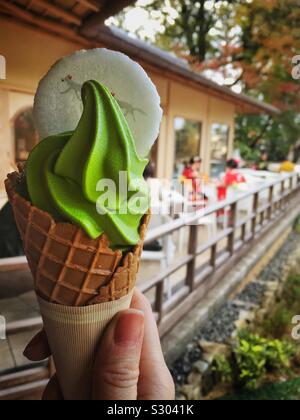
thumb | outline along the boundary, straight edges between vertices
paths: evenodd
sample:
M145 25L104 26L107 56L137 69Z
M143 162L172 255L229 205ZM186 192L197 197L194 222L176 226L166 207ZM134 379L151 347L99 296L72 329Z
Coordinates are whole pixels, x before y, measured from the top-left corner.
M129 309L118 314L109 326L104 335L101 341L99 350L96 359L94 372L93 395L93 400L137 400L137 388L139 377L139 369L141 354L144 332L144 316L143 312L133 309Z

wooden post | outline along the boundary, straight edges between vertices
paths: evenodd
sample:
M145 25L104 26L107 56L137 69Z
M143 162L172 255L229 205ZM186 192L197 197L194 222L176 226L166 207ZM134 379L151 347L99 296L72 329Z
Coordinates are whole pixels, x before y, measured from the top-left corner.
M191 225L190 228L189 242L188 253L193 256L193 258L187 267L187 274L186 283L189 287L191 292L192 291L194 290L195 282L196 259L197 255L198 239L198 225Z
M155 313L156 311L158 315L158 319L157 322L160 323L163 317L163 312L164 294L164 281L162 281L156 285L155 304Z
M241 240L244 244L246 237L246 231L247 225L248 224L244 223L241 228Z
M217 244L214 244L211 248L211 265L213 268L214 269L216 268L216 264L217 252Z
M279 209L282 211L284 207L284 201L285 197L284 199L285 185L285 181L282 181L281 184L281 197Z
M289 190L290 190L289 192L288 201L291 201L293 197L293 177L291 177L289 181Z
M273 200L274 190L274 186L271 186L269 192L269 204L270 206L268 210L268 220L271 220L273 211Z
M254 239L256 232L257 214L257 213L259 202L259 193L255 193L254 198L253 211L252 228L252 236Z
M237 203L234 203L231 207L231 222L230 224L232 228L232 232L229 236L228 241L228 249L230 253L230 255L233 255L234 254L235 242L235 238L236 230L235 232L236 227L237 215Z

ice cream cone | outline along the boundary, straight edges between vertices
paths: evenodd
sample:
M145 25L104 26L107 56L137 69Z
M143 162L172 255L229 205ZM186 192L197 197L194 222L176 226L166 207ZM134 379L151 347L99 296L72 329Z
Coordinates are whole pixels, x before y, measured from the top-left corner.
M90 239L82 229L71 224L63 223L56 223L49 214L42 211L33 206L15 191L20 174L12 173L6 181L6 189L14 211L16 222L22 238L27 259L35 281L36 290L39 296L49 302L67 306L84 306L117 300L127 295L134 287L145 235L150 215L145 216L142 222L140 230L140 241L134 248L132 252L127 253L124 258L121 251L110 249L107 237L103 235L95 240Z
M145 215L140 226L140 241L131 252L124 254L118 250L110 250L108 238L104 235L95 240L90 239L82 229L74 225L65 223L56 223L50 215L33 206L15 191L22 173L11 173L5 183L8 196L14 211L16 222L22 238L25 252L34 280L45 328L55 363L59 379L65 399L89 399L91 390L93 364L98 344L105 328L112 318L121 310L129 308L139 266L139 262L150 215Z

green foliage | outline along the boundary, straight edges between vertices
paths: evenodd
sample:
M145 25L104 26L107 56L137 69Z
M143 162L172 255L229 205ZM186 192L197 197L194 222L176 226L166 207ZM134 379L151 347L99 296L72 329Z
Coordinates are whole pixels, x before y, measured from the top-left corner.
M295 224L295 232L298 234L300 234L300 216L299 216L296 221Z
M283 293L282 300L285 302L286 306L292 310L294 314L299 313L300 309L300 275L296 274L297 275L291 275L288 279L285 285Z
M261 335L274 338L281 339L285 338L289 339L291 335L292 325L291 321L295 315L300 313L300 275L294 274L296 275L290 275L284 286L282 293L280 297L280 301L275 304L268 316L260 325L256 325L255 328Z
M212 370L216 373L221 382L226 383L231 383L233 379L233 374L231 365L227 358L225 356L221 355L216 357L213 362Z
M235 395L223 398L220 400L239 401L239 400L246 401L277 401L281 400L286 401L295 401L300 400L300 378L297 378L290 381L272 384L268 384L257 390L253 391L244 392L238 395Z
M234 387L244 390L254 390L260 387L266 380L269 374L286 374L293 377L292 367L296 361L297 355L297 347L291 340L291 330L292 326L291 321L294 315L300 313L300 274L290 275L284 286L284 288L279 301L268 315L268 319L253 327L258 333L247 331L240 332L236 343L232 351L232 356L229 362L231 370L229 374L228 365L223 360L215 362L215 369L219 373L221 378L226 378L227 383L232 383ZM243 392L237 396L229 397L229 399L280 399L289 400L300 399L300 379L282 384L275 384L267 386L256 392ZM234 379L230 382L230 376Z
M209 55L217 53L215 38L211 36L211 31L216 29L220 23L219 16L219 11L221 6L240 2L237 0L201 0L197 1L189 0L153 0L150 4L143 7L150 11L160 11L163 17L162 23L165 28L164 33L156 35L156 43L162 47L183 51L188 53L192 61L196 61L203 62ZM177 16L172 19L170 13L170 7L177 12Z
M231 382L233 377L235 387L249 389L256 389L265 381L267 372L286 372L290 367L291 358L295 355L296 351L294 345L288 342L275 339L267 339L247 331L241 331L238 337L237 344L233 350L232 361L227 361L221 358L216 358L214 364L214 369L221 377L224 382Z
M284 371L290 367L290 361L295 353L295 348L291 343L278 340L267 339L247 331L242 331L239 336L238 345L234 352L237 370L237 381L239 385L248 389L255 389L263 383L267 372L278 371L276 372Z
M281 115L272 118L267 116L246 116L238 115L236 118L236 145L241 151L242 156L246 161L258 160L260 154L259 149L263 148L267 151L270 161L283 161L287 159L289 152L295 151L295 160L299 159L296 149L294 149L296 142L300 136L300 122L298 113L294 111L285 111Z
M261 329L269 336L279 339L283 338L286 334L291 328L291 321L295 313L291 309L287 308L285 302L281 302L274 308L274 312L267 319L263 321Z
M260 156L260 152L258 148L252 149L248 144L241 142L243 141L237 141L236 139L235 144L235 148L239 149L241 153L242 158L246 161L249 162L255 162L259 161Z

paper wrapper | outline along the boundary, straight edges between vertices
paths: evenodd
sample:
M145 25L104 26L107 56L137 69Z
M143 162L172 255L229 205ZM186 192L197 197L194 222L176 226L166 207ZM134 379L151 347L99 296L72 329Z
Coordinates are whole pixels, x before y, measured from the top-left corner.
M95 358L103 332L114 316L121 311L129 308L133 292L118 300L85 307L71 307L53 304L39 298L38 299L46 333L48 338L63 395L66 400L90 400L92 396L92 375Z

